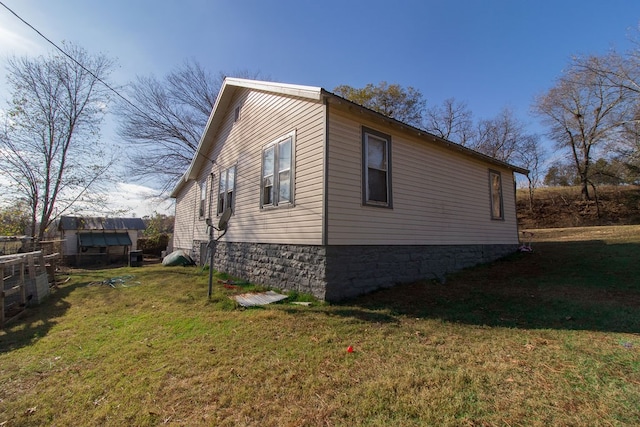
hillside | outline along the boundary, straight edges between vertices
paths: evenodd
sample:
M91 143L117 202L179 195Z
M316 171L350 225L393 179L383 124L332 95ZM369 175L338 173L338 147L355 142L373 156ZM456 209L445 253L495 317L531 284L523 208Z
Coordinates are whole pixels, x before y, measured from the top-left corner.
M521 229L594 226L605 225L627 225L640 224L640 186L607 186L598 188L598 206L594 200L586 202L582 201L579 187L554 187L537 189L534 194L533 209L529 207L528 193L526 189L518 189L516 194L518 223Z

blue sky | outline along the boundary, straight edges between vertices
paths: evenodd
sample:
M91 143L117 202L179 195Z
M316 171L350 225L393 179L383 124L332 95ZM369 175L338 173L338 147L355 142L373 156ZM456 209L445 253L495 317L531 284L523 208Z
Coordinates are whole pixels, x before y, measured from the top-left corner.
M102 52L117 59L119 66L113 76L114 84L123 85L140 75L154 75L161 77L187 58L194 58L212 72L246 69L283 82L317 86L330 90L341 83L359 87L384 80L419 89L431 106L451 97L466 102L477 118L490 118L505 106L510 106L534 133L544 131L529 113L533 98L551 87L573 54L603 53L612 48L623 51L630 47L628 36L636 29L640 20L640 2L636 0L537 0L347 1L271 1L243 0L218 1L188 0L173 1L1 0L9 7L56 43L66 40L77 43L92 52ZM52 49L46 42L0 6L0 104L8 97L4 75L6 55L42 54ZM114 124L108 124L103 137L105 143L115 143Z

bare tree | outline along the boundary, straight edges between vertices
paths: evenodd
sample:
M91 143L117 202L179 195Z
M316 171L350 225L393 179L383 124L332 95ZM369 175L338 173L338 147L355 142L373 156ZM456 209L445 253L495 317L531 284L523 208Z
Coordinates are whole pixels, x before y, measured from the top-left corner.
M447 98L441 105L428 108L425 112L422 127L426 130L440 137L466 146L473 137L473 119L472 114L465 102L459 102L452 98Z
M640 108L636 105L636 112L632 115L632 119L622 124L621 129L621 137L619 142L614 149L618 162L624 165L625 169L624 174L626 176L625 181L631 183L636 182L640 176Z
M389 85L387 82L383 81L375 85L369 83L363 88L356 88L346 85L342 85L334 88L333 92L338 95L358 104L387 116L403 122L413 126L420 127L422 124L422 117L425 107L426 102L423 98L422 94L419 90L412 87L404 88L397 84Z
M548 167L544 178L543 183L548 186L559 186L563 187L575 185L579 183L579 178L576 173L575 168L572 164L560 160L556 160Z
M602 80L602 85L611 88L617 88L640 94L640 40L632 37L631 41L634 47L625 54L619 54L615 50L603 55L595 55L577 56L573 58L571 65L573 69L590 73L599 76Z
M42 238L48 226L60 215L69 212L81 204L85 206L96 201L96 192L92 191L98 187L110 164L99 142L99 127L105 113L110 92L99 80L105 81L115 64L104 55L90 55L79 46L64 43L65 51L78 62L71 61L68 57L52 54L47 57L29 58L11 58L8 63L8 80L12 94L0 140L0 169L11 184L7 189L15 199L25 202L30 210L31 233L35 237Z
M131 155L133 173L136 178L149 179L161 185L161 192L172 188L188 167L194 155L225 76L222 72L214 75L207 71L195 60L187 60L160 80L153 76L139 77L129 85L128 94L133 104L121 103L118 113L120 120L119 135L132 145L134 154ZM260 74L243 71L236 71L233 76L248 78L255 78Z
M531 138L535 138L534 136L527 134L525 125L519 120L515 116L512 110L508 108L503 108L495 118L481 120L477 123L476 130L469 145L473 149L496 159L507 162L512 161L516 155L524 150L524 145L530 142Z
M579 176L583 200L591 199L589 189L592 160L597 147L617 137L620 124L627 121L629 112L627 101L629 93L626 89L612 85L609 79L587 67L572 65L570 68L547 93L537 98L533 109L548 127L548 135L557 144L558 148L567 150Z
M529 209L533 211L534 190L539 187L542 177L542 173L541 169L546 155L541 143L538 135L524 135L519 142L518 149L515 154L513 161L519 165L529 170L529 174L526 176L528 183L529 205Z
M627 115L622 117L619 126L617 138L610 137L607 143L607 149L617 157L616 161L624 165L629 176L637 176L640 169L640 106L640 56L640 31L636 30L630 38L633 47L623 54L613 51L601 56L592 55L574 58L572 64L576 69L597 75L602 81L602 85L611 90L619 90L626 93L626 100L630 105Z

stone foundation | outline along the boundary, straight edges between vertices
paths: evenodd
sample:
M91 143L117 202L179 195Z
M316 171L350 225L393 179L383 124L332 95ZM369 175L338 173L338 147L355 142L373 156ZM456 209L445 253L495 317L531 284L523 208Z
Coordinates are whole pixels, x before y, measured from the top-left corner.
M338 301L397 284L427 279L436 279L442 282L447 274L482 263L490 262L516 251L517 245L375 246L322 246L218 242L214 262L214 269L260 284L284 290L304 292L328 301ZM200 261L200 241L193 243L192 255L196 262Z
M431 245L427 246L332 246L327 249L326 291L325 300L336 301L367 293L380 288L390 287L396 284L435 279L443 283L446 275L475 265L493 261L516 251L518 245Z
M312 294L319 298L324 299L325 293L326 249L321 246L237 243L218 242L215 254L214 265L215 270L223 271L234 276L241 277L254 283L265 285L280 289Z

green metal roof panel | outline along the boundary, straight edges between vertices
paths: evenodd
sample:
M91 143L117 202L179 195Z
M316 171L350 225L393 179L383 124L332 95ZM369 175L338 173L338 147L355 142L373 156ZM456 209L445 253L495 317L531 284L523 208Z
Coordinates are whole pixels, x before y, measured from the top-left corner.
M78 233L80 244L80 246L87 247L96 247L119 246L131 246L132 242L127 232L117 232L113 233L103 232L86 232L84 233Z

